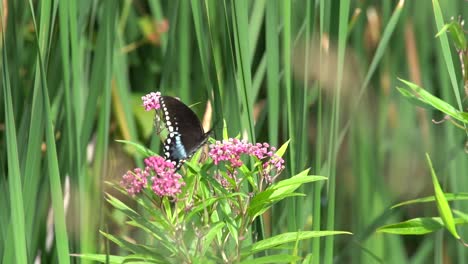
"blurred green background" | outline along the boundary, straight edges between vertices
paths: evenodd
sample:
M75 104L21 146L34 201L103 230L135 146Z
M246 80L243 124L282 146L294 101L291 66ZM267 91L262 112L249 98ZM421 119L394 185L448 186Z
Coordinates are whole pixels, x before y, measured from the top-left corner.
M153 129L153 113L142 110L140 96L155 91L180 98L188 105L198 103L193 108L207 128L226 119L229 135L278 146L290 139L284 178L311 166L313 174L328 176L328 181L307 186L301 191L307 195L278 204L265 217L266 235L299 230L348 230L355 235L316 239L301 243L301 257L311 253L314 263L468 263L468 251L444 231L422 236L402 236L374 233L378 226L411 218L438 215L434 203L391 210L390 206L401 201L433 194L431 180L424 153L430 154L445 192L468 192L468 161L464 148L466 133L449 122L434 124L445 117L439 112L416 107L404 99L395 88L399 83L397 77L414 82L453 105L459 105L456 94L466 101L459 58L452 44L435 37L442 24L468 17L468 1L441 1L438 15L438 1L317 1L294 0L181 1L135 0L27 1L1 0L1 48L0 183L0 263L52 263L83 262L69 253L119 252L100 237L99 230L122 235L131 234L131 230L122 229L122 216L112 212L104 200L104 192L113 192L103 181L118 182L123 173L142 162L140 156L114 141L119 138L141 143L158 151L160 142ZM454 208L467 212L467 202L452 203ZM215 138L221 139L222 125L215 127ZM461 236L468 239L468 232L461 227ZM451 60L443 55L447 50Z

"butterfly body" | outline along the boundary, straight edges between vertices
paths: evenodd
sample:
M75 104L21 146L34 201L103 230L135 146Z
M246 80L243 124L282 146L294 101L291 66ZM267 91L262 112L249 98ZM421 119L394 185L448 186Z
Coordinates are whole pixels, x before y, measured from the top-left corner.
M168 136L164 142L164 155L166 160L173 162L176 169L179 169L181 165L195 153L201 146L205 144L208 139L210 132L205 133L197 116L190 108L175 98L168 96L161 96L159 100L160 102L165 124L168 130Z

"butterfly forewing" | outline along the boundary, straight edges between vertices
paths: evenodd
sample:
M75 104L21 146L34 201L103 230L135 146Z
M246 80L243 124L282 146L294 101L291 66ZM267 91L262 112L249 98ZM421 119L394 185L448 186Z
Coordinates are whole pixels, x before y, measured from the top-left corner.
M205 143L208 137L208 133L205 133L197 116L190 108L175 98L167 96L161 96L160 101L165 123L168 130L168 136L164 143L164 151L166 159L175 162L176 168L179 168L182 162L187 159L200 147Z

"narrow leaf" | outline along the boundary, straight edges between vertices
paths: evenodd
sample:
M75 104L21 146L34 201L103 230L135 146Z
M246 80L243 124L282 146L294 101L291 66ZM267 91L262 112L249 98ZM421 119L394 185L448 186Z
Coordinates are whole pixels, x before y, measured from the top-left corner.
M290 142L290 140L289 140L285 142L276 152L277 155L281 157L283 156L287 149Z
M11 221L11 225L13 232L14 252L16 263L27 263L26 239L25 226L25 217L23 196L21 178L22 180L20 169L17 143L15 122L13 112L11 89L7 64L7 52L3 36L2 39L3 43L2 65L2 86L4 103L5 119L5 136L8 170L8 186L10 198Z
M279 254L277 255L272 255L246 260L239 263L242 264L254 264L273 263L293 263L298 261L302 258L298 256L289 255L285 254Z
M203 244L200 253L201 255L205 255L206 251L211 247L211 243L213 240L219 233L225 225L225 223L223 222L218 222L213 226L203 238Z
M426 196L428 197L424 197L407 201L399 203L391 207L392 209L406 205L408 205L420 203L431 202L435 201L435 196ZM468 200L468 193L444 193L446 201L455 201Z
M460 237L456 230L456 229L452 213L448 203L442 190L440 186L430 158L426 152L426 156L431 172L435 195L438 211L442 219L444 224L449 232L457 239L460 239Z
M444 227L444 221L439 217L427 217L423 218L416 218L408 220L403 222L386 225L378 229L377 232L404 235L422 235L430 233L438 230ZM455 224L468 224L468 219L457 218L453 220Z
M468 123L468 118L467 113L461 112L451 105L440 99L434 96L428 92L424 89L415 84L405 80L398 79L407 85L409 89L410 89L414 92L414 96L408 93L402 93L406 97L411 99L411 101L419 101L423 103L423 104L427 104L440 111L464 123ZM400 92L406 88L399 88Z
M71 254L71 256L80 258L85 260L98 261L96 262L106 263L108 258L109 262L107 263L112 264L119 264L124 263L125 257L112 255L98 254Z
M153 156L157 155L156 153L145 147L137 143L131 141L123 140L116 140L117 142L127 144L132 146L142 155L147 157L148 156Z
M245 257L252 254L278 246L286 243L318 237L338 235L343 234L353 234L345 231L303 231L301 232L291 232L285 233L268 238L243 248L241 255Z

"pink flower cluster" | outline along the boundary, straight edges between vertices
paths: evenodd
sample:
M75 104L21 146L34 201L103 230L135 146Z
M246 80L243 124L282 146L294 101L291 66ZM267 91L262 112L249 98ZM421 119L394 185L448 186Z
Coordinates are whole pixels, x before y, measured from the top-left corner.
M175 172L174 164L159 156L152 156L145 159L144 162L146 166L144 170L137 168L132 171L128 171L122 178L121 184L129 194L133 196L139 193L148 186L148 177L151 176L152 183L151 188L154 192L156 194L161 197L166 196L174 197L181 192L181 187L186 184L182 181L181 182L182 176Z
M124 174L120 183L125 188L129 195L133 196L141 192L141 190L145 188L147 184L147 178L150 174L145 170L141 170L140 168L136 168L132 171L129 171L125 174Z
M181 187L185 185L185 182L181 181L182 177L181 175L175 172L176 171L173 163L166 160L160 156L151 156L145 160L146 170L150 171L154 175L151 179L153 183L152 186L152 190L159 196L170 196L174 197L181 192Z
M153 92L141 97L141 98L143 102L143 105L146 111L155 110L161 109L160 108L159 98L161 97L161 93L159 92Z
M250 154L250 149L252 144L244 140L240 141L239 139L233 138L228 139L230 140L217 141L209 146L210 150L209 155L213 160L216 165L221 161L229 161L231 167L237 168L243 165L242 161L240 160L241 154Z
M276 175L280 174L284 167L284 160L275 153L276 149L275 147L270 147L268 143L261 143L253 144L246 141L233 138L227 139L229 140L218 141L214 144L210 144L210 150L209 154L216 165L222 161L227 161L232 168L242 167L243 163L241 159L240 160L242 154L250 155L255 157L259 160L264 160L262 165L265 172L269 175L274 170Z

